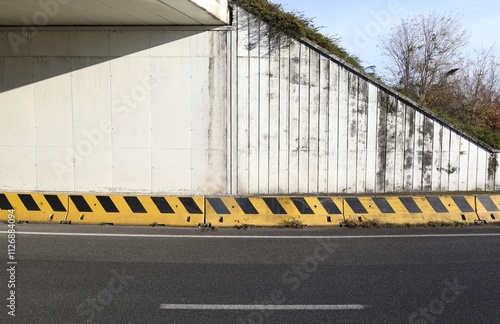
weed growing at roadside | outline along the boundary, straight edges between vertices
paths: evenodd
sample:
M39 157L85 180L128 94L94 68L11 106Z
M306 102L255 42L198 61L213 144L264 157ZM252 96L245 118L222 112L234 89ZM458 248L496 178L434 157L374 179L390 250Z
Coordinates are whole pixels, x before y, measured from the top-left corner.
M307 226L300 220L300 217L296 218L294 217L290 217L290 218L282 220L279 226L281 227L292 228L303 228Z

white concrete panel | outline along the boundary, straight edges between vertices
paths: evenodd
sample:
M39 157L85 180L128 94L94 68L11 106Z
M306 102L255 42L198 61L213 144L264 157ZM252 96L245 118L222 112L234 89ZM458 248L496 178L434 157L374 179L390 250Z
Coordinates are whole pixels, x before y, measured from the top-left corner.
M478 176L478 147L472 143L469 142L469 147L468 154L469 160L468 164L467 181L467 189L465 189L469 191L473 191L477 190Z
M405 180L404 177L404 161L406 145L405 138L406 131L405 110L405 106L399 99L396 103L396 111L395 116L396 120L395 141L395 161L394 190L396 192L402 192L404 189Z
M155 81L151 76L153 72L151 69L149 58L129 57L126 57L111 61L111 72L113 80L120 80L118 81L113 81L111 87L113 112L112 116L113 126L113 147L118 148L151 148L151 129L150 100L151 88Z
M69 147L52 147L37 145L35 154L36 166L36 188L30 188L31 190L48 191L75 191L74 180L74 170L71 168L61 168L61 166L70 166L74 150Z
M371 83L369 83L368 88L367 122L367 149L365 185L365 189L368 194L376 191L377 169L376 170L378 151L377 153L378 131L377 133L378 114L377 93L378 89Z
M112 150L108 148L100 148L96 147L91 150L89 154L82 156L79 162L75 163L74 172L75 191L84 192L100 192L113 191L113 167Z
M259 170L259 193L265 194L269 194L269 180L270 156L269 152L270 148L270 72L269 45L269 40L266 36L267 31L262 25L261 38L259 49L260 55L258 70L259 68L259 96L257 104L259 112L258 120L259 122L259 141L258 145L259 149L259 160L258 164Z
M69 58L48 58L34 58L33 68L34 80L39 81L33 84L33 98L35 115L36 139L36 146L69 147L73 146L72 131L72 77L70 73L71 69L71 62ZM59 75L56 77L51 77L55 75Z
M71 35L71 56L60 58L53 57L17 59L20 64L8 64L13 71L6 72L2 69L2 102L12 101L13 105L24 108L22 126L27 125L24 137L19 136L7 141L11 144L34 144L34 120L41 121L42 127L36 129L47 146L60 146L63 151L52 155L50 167L53 173L61 173L62 181L71 182L72 190L91 191L114 191L133 190L134 186L111 182L113 173L120 175L123 171L111 172L113 157L111 153L111 135L98 133L103 125L115 128L113 141L125 143L130 149L141 145L150 152L150 117L134 110L145 106L148 112L151 104L161 113L165 112L165 103L169 103L173 113L187 113L184 123L177 122L172 126L178 139L174 139L175 144L189 149L199 147L203 157L197 160L195 165L189 165L191 183L194 173L201 179L194 180L199 187L208 188L203 181L212 180L207 176L209 165L213 173L214 183L219 193L226 188L220 184L220 174L225 172L225 150L221 152L218 147L225 147L225 135L221 137L219 133L225 131L224 122L220 123L220 116L214 119L219 121L212 132L211 140L207 137L209 133L207 121L208 111L208 98L217 103L223 102L225 98L225 77L214 79L211 93L207 78L196 77L200 75L208 75L209 57L202 57L194 63L188 58L187 64L172 56L151 59L132 56L109 61L109 43L106 39L107 32L99 32L94 47L85 46L96 33L88 31L81 31L66 34L59 38L66 43L67 35ZM155 87L151 85L155 64L172 71L171 84L159 82L158 91L149 93ZM225 52L220 50L223 43L214 44L222 59L214 59L214 70L223 71L225 66ZM33 106L33 102L53 109L57 116L57 125L49 123L50 116L44 115L46 111ZM42 154L44 171L40 179L42 188L53 187L47 182L50 176L45 165L49 157ZM155 119L160 126L170 119L165 114ZM134 45L131 50L126 48L121 54L132 54L138 47ZM140 35L149 40L149 32L145 31L134 35ZM142 188L143 192L150 192L151 183ZM59 134L48 136L39 132L51 132ZM210 140L212 152L205 151ZM164 143L158 143L159 148L169 147ZM96 152L104 158L93 159ZM225 118L225 108L217 104L223 111L222 117ZM195 89L196 96L190 95L191 89ZM42 151L50 151L42 146L37 143ZM93 170L90 176L85 176L89 169ZM4 91L4 86L15 90ZM165 100L164 91L171 99ZM123 154L129 154L129 149L124 149ZM57 187L68 189L68 184ZM62 142L48 141L53 138ZM138 44L147 48L149 44ZM38 82L33 85L32 77ZM114 103L113 115L110 109ZM190 116L197 115L197 121ZM37 64L32 68L33 60ZM76 176L73 182L73 170ZM135 188L141 187L140 182ZM37 116L32 115L36 110Z
M357 159L356 166L357 164L356 177L356 192L362 193L366 192L366 174L368 166L367 165L367 139L368 129L367 131L368 123L368 111L369 91L368 84L365 79L358 78L359 85L358 86L358 96L357 119Z
M467 191L469 187L468 185L470 176L473 176L470 166L471 159L470 154L470 144L469 140L462 137L460 137L460 142L459 173L459 185L458 190L463 191ZM474 173L475 175L475 170Z
M443 127L440 123L434 122L433 128L433 148L432 171L432 191L438 191L445 190L447 189L442 189L442 185L441 181L443 169Z
M152 71L160 71L160 78L154 81L154 85L151 89L151 139L153 148L190 149L192 140L192 118L200 119L200 115L192 115L191 107L192 89L190 84L192 79L191 70L191 60L188 58L169 58L157 58L151 59ZM202 89L196 90L200 94Z
M71 43L71 55L75 57L109 57L111 53L110 46L110 31L106 30L94 30L92 31L82 31L70 33Z
M442 139L441 166L440 173L439 171L440 176L441 190L446 191L450 190L450 184L449 182L450 174L457 172L458 171L451 166L450 156L451 134L449 128L443 125L442 132Z
M415 115L415 120L414 124L415 128L414 147L413 175L413 190L418 192L423 190L423 178L423 166L424 138L422 129L424 121L424 115L417 111Z
M212 48L213 37L221 37L225 34L223 32L219 33L210 32L206 31L201 32L199 31L191 31L189 35L190 36L186 35L186 37L189 37L190 45L190 57L197 57L218 56L225 57L226 53L226 48L219 48L219 50Z
M0 56L9 56L18 57L29 56L30 50L29 43L30 45L29 39L26 37L30 34L23 34L22 30L11 30L13 31L0 32Z
M488 151L486 151L487 159L487 176L486 189L487 191L491 191L496 190L496 171L498 167L498 164L496 159L497 155L496 153L492 153Z
M13 88L15 89L0 92L0 145L27 146L31 146L35 144L35 134L33 92L31 82L31 60L22 58L5 58L5 73L0 76L4 81L6 88ZM16 84L20 85L27 84L16 88Z
M249 22L250 18L246 11L236 8L235 22L237 26L237 49L238 57L242 57L247 58L248 54L249 47L248 46L250 41L249 36ZM243 90L244 88L240 88Z
M280 176L279 165L280 161L279 157L280 155L280 123L281 119L280 112L280 63L279 58L273 57L270 61L270 77L269 120L270 120L269 129L269 192L278 193L279 191L279 182Z
M300 103L299 99L300 87L300 73L301 69L300 54L300 47L295 43L290 44L290 90L289 94L290 98L289 107L290 111L289 118L289 167L289 183L288 187L289 193L295 193L299 192L299 150L300 122L299 124L300 116Z
M382 106L381 105L380 109L386 109L386 149L385 158L386 162L385 171L385 179L384 192L395 192L396 190L395 184L396 162L396 158L397 144L396 140L397 124L397 101L393 96L389 95L381 102Z
M348 168L349 149L348 144L349 138L348 134L349 130L349 114L348 109L349 102L348 98L349 94L349 73L344 67L339 67L339 86L338 90L339 94L338 123L338 175L337 173L338 181L337 191L344 193L348 190L347 176Z
M194 161L192 179L193 187L193 191L197 194L216 195L220 195L227 192L227 188L226 184L227 182L225 168L227 164L225 152L225 149L213 149L205 151L206 163L199 163L199 161ZM204 152L202 151L193 150L192 157L197 156Z
M8 56L10 52L14 52L14 50L12 46L14 44L12 40L10 40L14 38L10 37L8 32L0 32L0 57L4 57ZM17 37L22 40L20 33L17 33ZM19 48L18 51L19 53Z
M377 89L377 123L376 121L377 129L377 141L376 150L377 154L376 167L376 186L375 190L377 193L381 193L385 192L386 166L387 136L387 110L383 106L385 93L380 90L382 89Z
M191 167L192 171L191 176L191 191L194 193L214 194L215 191L209 190L209 186L216 185L207 182L210 173L214 171L215 174L217 171L213 165L209 165L209 152L205 149L192 149L191 152ZM224 160L221 165L225 166Z
M236 168L236 181L237 185L236 190L236 194L243 194L248 193L248 157L249 135L248 120L249 98L248 94L249 84L249 62L247 58L247 48L245 44L248 44L248 16L245 11L235 8L234 23L237 27L236 36L236 67L236 92L235 96L236 104L236 125L233 125L236 135L236 143L237 149L235 153L237 157L237 163L234 167Z
M433 138L435 134L434 133L434 122L430 117L426 116L422 127L423 137L423 150L422 161L423 173L422 177L423 189L425 191L432 191L432 176L433 146Z
M311 49L310 54L310 67L309 110L309 162L308 160L309 168L309 172L308 176L309 180L308 189L307 193L318 193L318 182L320 181L319 174L319 157L320 153L319 142L320 133L319 126L319 122L320 112L322 108L320 98L320 71L321 67L319 54L315 51Z
M229 32L226 34L227 40L228 52L227 61L228 59L227 72L228 78L227 91L228 89L227 121L226 128L228 141L226 150L227 160L226 170L228 183L227 184L227 194L233 195L237 195L238 177L238 116L237 112L238 106L237 102L238 92L237 82L238 80L237 66L238 58L236 49L237 47L237 32Z
M249 98L247 89L249 85L249 78L248 59L238 59L238 87L243 90L238 92L237 101L237 126L238 166L237 164L238 171L237 175L238 187L238 194L248 193L248 188L249 178L248 174L249 148Z
M191 181L192 177L192 154L191 150L187 149L182 150L178 149L152 149L152 191L161 194L165 193L174 194L190 194L192 191L192 185Z
M279 171L279 188L278 193L285 194L289 192L289 169L290 127L289 129L290 121L290 84L291 82L290 67L291 62L288 47L282 47L280 50L280 66L279 111L279 161L278 165Z
M20 87L25 87L29 88L29 92L26 93L31 93L31 88L33 81L33 60L29 58L18 56L20 57L11 57L7 56L3 58L3 65L2 69L3 73L0 78L2 86L2 92L3 92Z
M260 26L265 24L254 16L250 15L248 21L249 24L248 43L246 44L248 57L253 58L260 58L260 48L259 48L261 41L260 36L261 38Z
M414 108L408 105L405 105L405 141L404 164L404 169L403 174L404 182L404 186L403 190L406 192L410 192L413 188L414 176L413 170L415 166L416 167L414 158L416 141L415 140L415 118L416 112Z
M449 178L449 191L459 191L459 181L461 170L460 160L461 156L460 151L460 136L454 131L450 131L450 160L449 162L450 166L449 171L450 169Z
M192 37L197 33L194 31L172 31L167 33L162 31L155 31L150 33L150 53L151 57L159 57L163 58L170 57L176 57L189 58L190 56L194 56L191 50ZM205 52L208 47L208 32L201 35L203 36L196 39L198 41L204 41Z
M192 150L192 188L192 192L195 194L218 195L226 191L226 177L225 168L226 164L225 155L225 150Z
M226 67L226 57L218 58L209 59L209 68L208 91L207 99L208 103L208 109L206 112L208 115L208 126L202 121L198 121L200 125L204 125L209 129L208 144L211 147L226 150L226 123L227 109L227 86L224 78L219 77L219 73L225 75ZM197 107L193 107L195 110L192 110L193 114ZM194 89L191 90L194 94Z
M259 193L259 151L260 129L259 92L260 88L259 60L258 53L250 58L249 74L250 72L249 83L249 98L250 102L249 113L249 191L252 193Z
M330 73L329 78L329 82L330 86L329 93L328 128L328 188L327 192L338 192L338 178L339 144L339 74L340 66L333 61L329 61L329 68Z
M36 31L31 33L29 48L30 46L30 56L36 57L37 56L62 57L67 57L71 55L71 34L67 32L63 31Z
M249 104L248 111L248 193L259 193L259 147L260 133L259 126L259 89L260 91L259 83L260 79L259 68L260 54L259 47L260 29L258 20L253 17L248 17L249 30L248 41L246 50L246 54L249 58L248 65L249 77L248 82L248 100Z
M197 93L196 97L192 95L191 114L196 117L191 118L193 133L191 145L192 149L193 168L192 179L192 192L206 192L210 194L218 194L227 192L226 183L227 179L225 168L227 164L226 155L226 128L225 124L226 118L226 91L224 78L219 78L220 73L226 77L225 58L214 58L208 61L204 58L192 58L192 71L208 76L208 79L191 80L191 93ZM214 44L221 46L222 39L214 40Z
M205 136L208 141L206 146L207 156L207 162L199 167L195 165L195 170L199 169L205 171L204 183L198 182L198 178L195 174L193 181L193 187L202 186L211 194L223 194L228 192L226 168L228 164L226 151L228 138L227 137L227 90L226 79L219 77L221 73L224 77L227 73L226 62L226 57L216 57L210 60L209 64L208 83L208 110L206 118L199 119L197 118L193 119L193 128L200 129L206 128L208 136ZM225 46L225 37L221 37L216 40L214 39L217 48ZM201 115L201 112L195 115Z
M496 155L486 150L485 149L484 153L486 156L485 178L484 183L484 187L486 191L494 191L495 189L495 174L494 170L496 165L492 159Z
M191 58L191 70L193 74L189 83L190 89L190 94L197 94L190 96L191 122L191 128L192 132L191 139L191 148L198 150L206 150L210 143L208 137L210 125L212 125L212 118L210 118L210 110L211 108L210 103L217 98L211 98L209 76L214 70L210 71L210 61L205 58ZM218 106L223 110L225 105L219 104ZM202 75L207 77L197 77L197 75Z
M113 148L112 157L113 155L113 187L115 192L151 192L152 170L152 153L150 149L115 148Z
M111 56L114 57L130 56L139 57L150 57L150 32L138 31L114 30L110 32L110 48Z
M310 49L304 45L300 45L300 58L299 103L300 107L299 114L299 139L298 180L299 184L298 188L298 192L309 192L309 187L310 181L309 174L310 172L309 157L311 151L310 142L310 110L311 106L310 97L310 75L311 71L310 60Z
M329 135L329 119L330 101L329 103L330 95L330 62L327 58L320 56L319 75L319 95L318 146L319 153L318 162L318 193L328 193L328 178L329 174L328 165Z
M88 57L72 58L72 65L73 69L71 86L72 100L71 107L72 105L73 144L77 146L82 142L87 141L91 143L93 147L105 147L109 148L113 145L111 140L112 116L110 104L111 94L111 80L109 63L102 58Z
M32 190L37 187L36 178L35 146L0 146L0 188L6 190L22 190L27 191Z
M488 160L489 156L488 152L483 149L479 148L478 147L477 158L477 165L476 184L476 188L472 190L482 191L487 190L488 178Z
M347 111L347 130L348 140L347 147L348 145L347 166L347 192L352 193L357 193L357 181L358 161L357 157L358 149L358 130L359 126L358 121L359 86L359 77L352 73L348 73L348 106L346 107Z

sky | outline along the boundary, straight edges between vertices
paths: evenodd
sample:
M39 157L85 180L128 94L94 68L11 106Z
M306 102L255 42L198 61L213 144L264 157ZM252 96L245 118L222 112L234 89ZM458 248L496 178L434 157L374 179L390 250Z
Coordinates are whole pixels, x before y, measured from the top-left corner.
M421 14L427 14L433 11L444 14L457 14L460 19L462 26L469 34L469 43L465 49L466 54L473 56L475 50L488 49L494 45L494 55L500 59L500 0L416 0L410 1L404 0L273 0L271 2L280 3L286 11L299 11L309 18L314 18L315 25L322 27L319 32L340 38L340 45L346 49L349 53L360 58L364 67L374 66L377 73L383 73L384 59L378 47L381 37L391 31L391 27L398 25L402 19Z

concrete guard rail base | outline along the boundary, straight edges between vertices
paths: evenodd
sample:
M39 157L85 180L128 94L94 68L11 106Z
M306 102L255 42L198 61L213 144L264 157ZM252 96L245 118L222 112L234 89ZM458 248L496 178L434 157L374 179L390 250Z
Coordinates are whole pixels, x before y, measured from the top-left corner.
M14 209L16 222L25 222L88 224L140 225L191 226L197 226L204 221L204 197L193 196L185 197L160 196L156 197L151 196L115 195L94 195L88 194L80 195L56 194L2 193L0 197L0 220L6 220L9 209Z
M251 226L280 226L289 221L298 221L308 226L337 226L346 221L362 222L367 221L378 221L382 223L409 224L418 224L430 222L447 222L470 223L481 221L488 223L500 221L500 195L468 195L382 196L274 196L245 197L165 196L119 195L40 193L0 193L0 221L7 221L10 210L14 209L16 222L84 224L145 225L196 227L203 223L218 227Z

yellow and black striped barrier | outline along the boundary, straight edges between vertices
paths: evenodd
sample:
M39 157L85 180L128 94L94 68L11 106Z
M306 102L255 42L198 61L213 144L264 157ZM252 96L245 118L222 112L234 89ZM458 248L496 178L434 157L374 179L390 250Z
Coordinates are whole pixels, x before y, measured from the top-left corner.
M101 195L70 195L70 212L67 219L74 224L86 223L91 224L107 223L125 225L149 225L154 224L170 226L197 226L204 221L203 197L190 197L136 196L127 196L113 195L109 196Z
M6 220L8 209L15 209L16 221L37 222L65 222L73 224L97 224L138 225L195 226L204 223L204 197L141 196L101 195L27 194L6 193L0 195L0 220Z
M65 221L68 213L68 204L67 195L61 194L52 194L6 193L4 194L0 194L0 218L2 221L6 219L6 211L13 208L16 212L16 221L47 222L57 222Z
M344 198L344 215L347 220L355 221L374 220L378 220L383 223L415 224L420 223L426 223L432 221L472 223L478 219L475 209L475 196L406 196L404 197L348 197Z
M342 199L337 197L211 197L207 198L206 217L206 221L214 226L230 227L242 225L271 226L278 226L297 221L309 226L338 226L343 220L342 209Z
M382 223L411 224L426 223L432 221L472 223L476 221L495 222L500 221L500 195L404 196L345 197L333 196L286 196L252 197L153 196L77 194L29 193L0 193L0 221L7 221L9 210L15 209L16 221L26 222L87 224L146 225L185 226L197 226L208 223L220 227L230 227L247 225L262 226L282 226L295 222L310 226L336 226L345 221L363 222L369 220L377 220Z
M477 196L476 204L477 212L479 219L488 222L500 222L500 195L484 195L480 196Z

